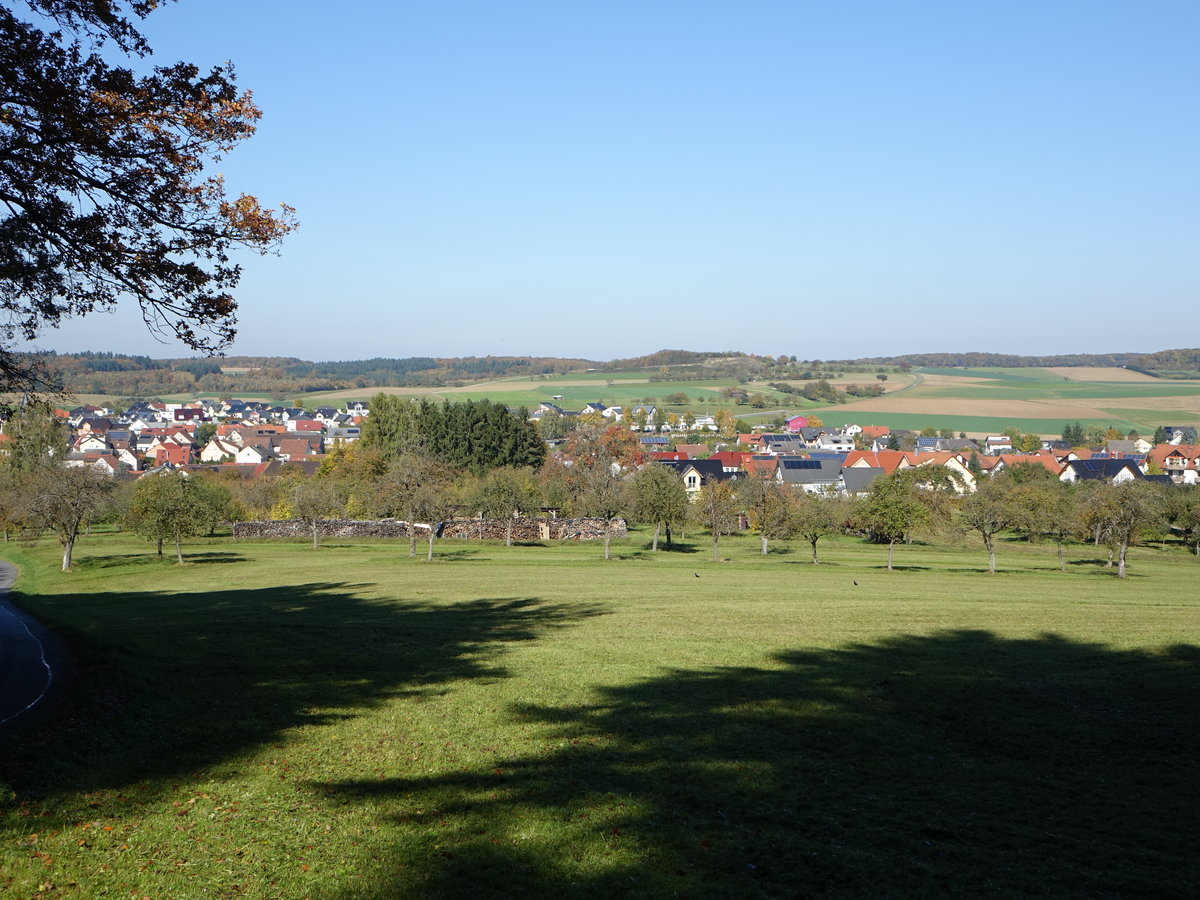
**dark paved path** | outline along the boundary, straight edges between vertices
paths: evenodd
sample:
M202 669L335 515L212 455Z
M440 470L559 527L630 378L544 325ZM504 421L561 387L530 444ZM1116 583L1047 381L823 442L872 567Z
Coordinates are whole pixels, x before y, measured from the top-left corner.
M38 622L11 605L8 598L9 589L15 581L18 570L9 563L0 561L0 728L12 723L39 705L50 691L55 679L54 654L49 651L50 637Z

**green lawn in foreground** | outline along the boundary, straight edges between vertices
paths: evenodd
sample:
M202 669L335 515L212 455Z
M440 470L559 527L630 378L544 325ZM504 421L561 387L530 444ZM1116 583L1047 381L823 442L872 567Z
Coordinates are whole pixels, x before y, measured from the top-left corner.
M979 546L897 548L897 573L883 572L885 548L842 539L822 548L823 565L808 564L807 547L760 557L753 537L724 540L719 564L702 540L689 552L651 554L636 534L605 564L596 545L522 546L443 542L433 564L406 558L403 544L336 541L315 552L300 543L197 542L185 567L155 560L146 545L121 535L81 540L74 575L56 574L57 546L5 549L23 569L16 600L56 626L76 648L78 669L57 727L23 750L0 749L0 896L190 897L765 896L1196 896L1200 677L1198 563L1178 548L1133 550L1129 580L1115 580L1089 547L1070 547L1068 573L1058 573L1052 547L1005 543L993 578Z

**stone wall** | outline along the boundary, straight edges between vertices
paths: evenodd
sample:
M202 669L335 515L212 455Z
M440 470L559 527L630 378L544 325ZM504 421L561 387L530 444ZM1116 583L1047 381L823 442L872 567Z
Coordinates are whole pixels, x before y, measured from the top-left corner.
M359 520L327 520L319 523L318 534L323 537L353 537L408 538L408 523L398 520L363 521ZM275 521L234 522L234 535L235 539L250 538L281 538L312 537L312 527L301 520L281 520ZM429 526L417 523L416 527L418 536L423 538L427 536Z
M512 519L512 536L514 541L561 540L592 540L603 539L605 524L603 519L593 518L559 519L547 519L540 517L521 517ZM506 539L507 520L488 520L473 518L453 520L443 523L440 536L444 538L500 540ZM624 519L615 519L612 524L612 538L625 537L628 531Z
M512 519L514 541L561 540L596 540L604 537L604 520L595 518L553 519L524 517ZM389 519L373 521L353 520L330 520L319 523L318 534L322 537L337 537L408 538L408 522ZM312 528L301 520L239 522L234 524L234 539L311 537ZM507 520L452 519L440 524L439 538L505 540ZM626 537L627 529L624 519L615 519L612 524L612 537L617 538ZM418 538L426 539L430 525L415 523Z

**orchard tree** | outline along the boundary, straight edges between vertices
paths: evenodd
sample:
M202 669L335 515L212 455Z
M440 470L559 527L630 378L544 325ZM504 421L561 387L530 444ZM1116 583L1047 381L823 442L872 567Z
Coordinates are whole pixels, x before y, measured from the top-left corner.
M802 496L798 497L791 511L790 526L792 533L808 542L811 549L811 560L814 565L818 564L818 542L822 537L842 531L846 520L849 516L849 505L847 499L837 494L820 494L805 492Z
M540 493L530 471L505 467L491 470L480 482L476 501L485 518L506 522L506 546L512 546L512 536L514 517L536 512L540 507Z
M712 480L701 488L694 507L694 514L698 522L711 534L713 541L713 562L719 561L719 536L736 532L738 525L738 507L731 482Z
M32 528L53 530L63 548L62 572L71 570L74 544L81 528L104 502L113 487L112 478L89 467L66 468L45 468L33 474L26 482L22 517Z
M452 502L449 496L456 469L442 462L416 453L406 453L392 460L384 473L373 480L367 509L374 515L399 518L407 523L410 557L416 557L417 523L425 523L434 528Z
M211 530L220 514L221 498L215 485L211 485L184 470L165 470L161 472L145 474L135 485L129 507L125 514L126 521L135 532L156 541L158 557L162 557L164 540L174 541L178 564L183 566L182 539Z
M69 436L67 426L47 403L38 401L24 404L14 411L5 429L8 436L9 455L7 461L7 467L16 479L21 479L44 469L58 469L62 464L68 448Z
M615 461L592 460L590 464L581 460L571 467L570 482L572 497L572 508L579 514L601 518L604 522L604 560L611 559L611 542L613 523L624 510L627 500L624 481L621 476L619 464Z
M679 527L686 519L688 508L688 500L680 478L673 469L656 463L648 463L634 475L628 484L628 506L633 517L640 522L654 525L652 551L657 553L660 534L665 527L668 549L671 545L672 527Z
M1168 496L1166 509L1173 529L1179 533L1186 545L1192 549L1195 556L1200 557L1200 487L1193 485L1181 485L1168 492Z
M221 65L206 72L186 61L136 72L119 64L121 55L144 58L151 51L136 22L155 8L153 0L28 0L0 5L0 292L4 339L30 339L70 317L113 308L126 297L139 303L143 319L155 333L172 335L194 350L218 351L235 337L236 304L232 293L242 274L230 255L239 248L270 253L294 226L291 208L264 209L252 195L229 196L214 163L254 133L260 113L248 94L238 90L231 67ZM6 366L12 361L11 350L0 348Z
M294 516L304 522L311 530L314 550L319 549L319 530L321 522L334 518L344 513L344 501L336 484L329 480L314 477L296 481L291 490L291 503Z
M1031 540L1045 537L1055 541L1060 571L1065 572L1064 544L1077 530L1076 492L1074 486L1063 483L1052 477L1028 481L1009 481L1010 493L1009 498L1012 526L1015 531ZM1015 467L998 477L1006 479L1019 467Z
M751 476L740 480L734 488L738 502L748 515L751 527L758 531L761 539L761 554L766 556L768 552L768 541L774 539L784 539L790 536L793 524L792 516L798 501L792 489L775 480Z
M892 473L875 479L868 494L859 505L858 518L865 529L874 540L888 543L887 571L893 571L894 547L897 542L903 540L916 527L930 520L930 507L919 495L914 469L897 469Z
M988 554L988 574L995 574L995 542L997 535L1011 527L1016 519L1009 484L998 477L978 486L977 490L963 498L959 521L966 529L978 531Z
M1083 505L1082 516L1085 525L1094 536L1096 543L1104 543L1116 549L1119 578L1126 578L1128 547L1137 541L1143 532L1161 526L1163 517L1163 500L1155 485L1139 480L1133 480L1117 485L1105 483L1094 489Z

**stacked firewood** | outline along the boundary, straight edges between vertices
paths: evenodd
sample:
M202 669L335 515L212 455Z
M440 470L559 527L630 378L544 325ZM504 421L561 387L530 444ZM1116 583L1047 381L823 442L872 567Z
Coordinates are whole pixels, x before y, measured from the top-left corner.
M511 519L513 540L523 542L547 540L600 540L605 536L605 520L597 518L551 519L539 517L521 517ZM319 536L343 538L363 537L380 538L408 538L410 533L409 523L399 520L331 520L320 521L317 530ZM510 520L496 520L477 518L464 518L435 524L439 537L449 538L504 541ZM301 520L234 522L234 537L238 539L310 537L312 533L312 525ZM624 538L628 532L625 519L614 519L609 525L612 538ZM426 539L431 525L416 522L413 526L419 538Z
M316 532L323 537L341 537L408 538L409 526L407 522L393 519L369 521L357 520L331 520L320 521ZM238 539L249 538L277 538L310 537L312 533L312 524L300 520L282 520L274 521L234 522L234 537ZM418 522L415 526L418 536L426 537L430 526Z
M511 520L513 540L523 542L545 540L597 540L604 538L605 520L597 518L581 518L569 519L533 517L516 517ZM465 518L452 520L442 524L441 537L483 540L505 540L510 520L500 519ZM628 533L624 519L614 519L611 523L611 536L615 538L623 537Z

